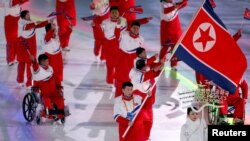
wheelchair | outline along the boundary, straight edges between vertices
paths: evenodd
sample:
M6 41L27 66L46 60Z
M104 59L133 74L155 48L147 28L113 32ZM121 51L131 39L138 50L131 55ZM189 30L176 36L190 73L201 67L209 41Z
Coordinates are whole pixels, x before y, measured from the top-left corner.
M41 101L40 94L35 92L35 88L36 89L38 88L32 87L30 92L25 95L23 99L22 108L23 115L26 121L28 122L32 122L36 117L36 122L38 125L41 124L41 118L44 117L49 119L60 120L55 117L56 118L50 118L54 115L58 114L59 112L64 114L64 117L60 119L62 124L66 123L65 122L65 117L69 116L70 114L68 106L65 106L64 110L62 111L58 111L56 105L54 105L54 107L53 112L49 112L49 115L43 115L42 112L44 112L45 114L46 111L44 107L44 105ZM40 104L42 110L38 109L39 105Z
M222 123L224 122L220 121L220 109L218 108L212 107L208 107L208 121L210 125L222 125L224 124L233 125L233 120L235 108L236 107L228 105L227 114L226 116L229 122ZM244 112L243 119L242 119L243 121L243 125L245 121L245 110ZM211 103L216 105L219 106L220 106L220 103Z

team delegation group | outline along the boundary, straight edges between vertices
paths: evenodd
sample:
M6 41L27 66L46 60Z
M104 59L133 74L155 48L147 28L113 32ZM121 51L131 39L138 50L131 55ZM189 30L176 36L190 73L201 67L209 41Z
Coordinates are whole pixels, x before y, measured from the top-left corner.
M178 3L171 0L160 0L161 13L160 14L160 42L161 48L159 52L148 59L144 45L144 40L140 33L140 26L149 23L152 17L137 19L136 12L138 7L135 0L92 0L89 7L93 14L91 26L93 30L94 46L93 52L95 56L99 58L101 62L106 62L106 84L115 86L114 120L119 124L119 141L143 141L150 140L150 134L153 123L153 111L152 107L155 101L156 88L155 84L155 79L163 70L164 63L167 57L167 54L172 52L173 47L181 36L182 30L178 14L178 10L187 6L188 1L184 0ZM62 95L63 65L62 51L70 51L69 42L73 27L76 25L76 10L74 0L56 0L55 13L50 20L42 21L31 21L29 10L21 10L21 6L30 0L5 0L5 13L4 26L7 45L6 46L6 59L9 66L14 65L14 61L18 61L17 74L17 81L20 86L28 89L35 86L40 93L45 109L44 115L49 114L46 112L53 108L51 103L55 104L59 110L64 110L64 100ZM247 99L247 85L245 80L239 86L243 91L243 98L239 97L238 91L227 99L224 103L226 105L232 105L236 106L234 118L240 121L243 117L245 103L244 99ZM43 35L42 44L43 54L38 55L38 61L37 58L36 28L45 28L46 33ZM170 59L172 71L177 71L178 58L175 55ZM206 78L196 72L197 84L206 85ZM148 99L135 120L132 120L140 107L143 100L148 94ZM124 139L122 136L128 126L131 127ZM57 113L57 118L64 118L64 112ZM194 124L192 118L185 125ZM187 126L186 131L192 131L192 128ZM237 38L240 33L239 31L234 38ZM226 114L225 108L222 113ZM189 109L188 114L193 111ZM27 81L24 82L25 75ZM188 140L183 136L183 140ZM238 101L237 105L234 101ZM192 133L188 138L192 137Z

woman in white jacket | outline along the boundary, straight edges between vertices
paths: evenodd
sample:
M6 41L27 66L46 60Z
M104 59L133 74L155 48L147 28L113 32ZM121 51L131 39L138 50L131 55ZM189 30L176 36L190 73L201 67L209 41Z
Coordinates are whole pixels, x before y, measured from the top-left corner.
M207 126L206 122L202 119L200 119L198 113L194 112L190 106L187 110L187 119L186 123L182 126L181 131L181 140L179 141L207 141ZM193 107L193 109L197 110L197 108Z

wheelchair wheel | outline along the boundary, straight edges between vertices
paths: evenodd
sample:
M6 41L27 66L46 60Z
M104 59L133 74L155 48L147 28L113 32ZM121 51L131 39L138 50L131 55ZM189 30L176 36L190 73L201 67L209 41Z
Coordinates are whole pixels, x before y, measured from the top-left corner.
M29 94L26 94L23 100L23 106L22 104L24 118L29 122L33 121L35 117L36 113L36 110L37 104L35 100L35 99L31 93L27 93Z
M208 110L208 121L210 125L216 125L218 120L218 116L219 114L218 113L219 109L218 108L210 107L209 105Z

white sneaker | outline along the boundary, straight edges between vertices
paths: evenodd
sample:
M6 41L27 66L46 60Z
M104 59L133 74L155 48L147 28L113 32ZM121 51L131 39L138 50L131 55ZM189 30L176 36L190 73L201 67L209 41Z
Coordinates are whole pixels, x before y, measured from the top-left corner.
M54 120L53 125L62 125L61 119L59 119L55 121Z
M9 61L8 66L12 66L16 63L13 61L11 62L10 63Z
M21 88L23 88L25 86L24 83L18 83L18 87Z
M100 62L99 56L95 56L95 62L98 63Z
M62 49L64 51L70 51L70 48L68 46Z
M100 65L105 65L106 64L106 60L101 60L100 63Z

